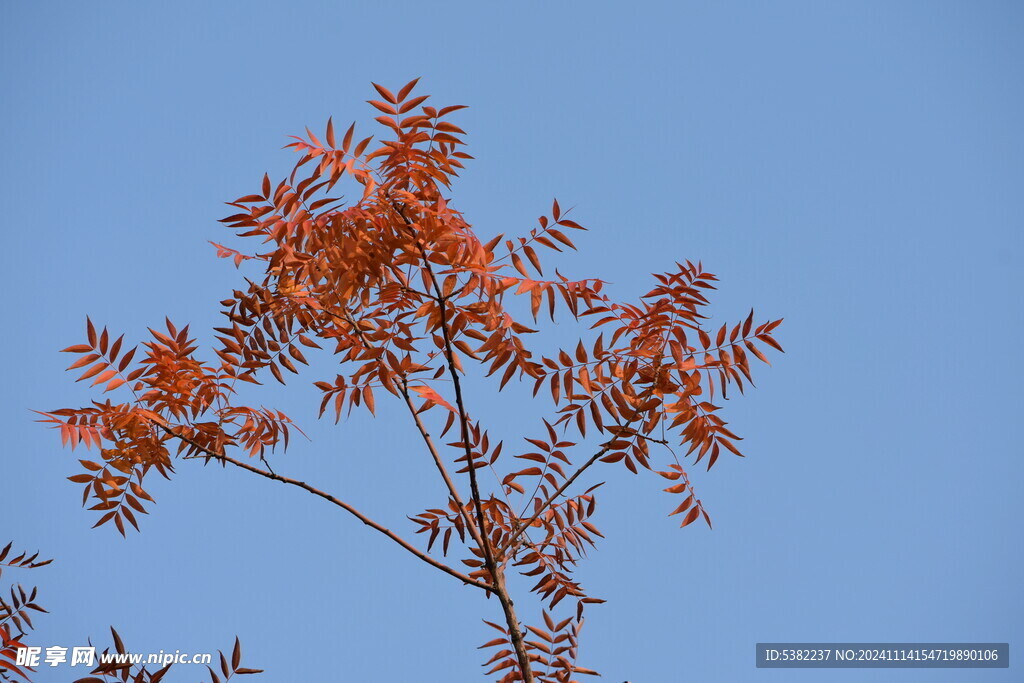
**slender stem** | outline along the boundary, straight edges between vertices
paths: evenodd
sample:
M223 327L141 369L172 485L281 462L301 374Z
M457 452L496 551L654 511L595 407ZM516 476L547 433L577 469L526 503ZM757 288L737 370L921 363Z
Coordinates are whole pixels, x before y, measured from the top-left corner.
M553 502L586 470L601 458L610 448L605 446L587 461L543 502L525 523L515 525L512 533L501 548L502 552L506 551L518 538L529 527L543 514L548 510ZM615 435L628 434L650 441L668 445L666 440L651 438L627 426L634 420L630 419L623 425L618 425ZM659 366L667 339L663 339L662 346L651 365ZM677 316L673 314L672 321L666 330L673 328ZM653 389L653 385L647 388L642 395L646 397Z
M401 392L418 429L453 500L459 508L460 514L466 523L468 532L477 544L482 547L483 543L480 534L471 518L459 493L445 466L443 461L430 435L416 410L408 391L406 379L401 377Z
M399 374L399 387L408 408L421 435L448 490L450 495L460 509L460 515L464 520L471 536L476 543L482 546L481 538L472 520L469 515L453 481L450 477L440 455L419 415L416 410L408 391L407 377L403 374ZM363 346L367 348L372 348L348 309L343 309L343 316L338 316L345 320L355 332Z
M551 504L587 469L608 452L609 448L605 447L596 453L570 476L562 485L551 494L529 519L522 523L515 525L512 533L498 552L504 552L543 514L549 509ZM653 442L668 446L668 442L662 439L657 439L646 436L627 427L619 427L620 433L629 434Z
M550 495L528 520L521 524L517 524L512 533L501 548L502 552L508 549L518 538L522 534L544 513L548 510L550 506L578 477L601 457L607 453L609 447L605 447L596 453L587 461L570 477Z
M415 234L415 228L402 209L401 205L393 203L393 207L413 234L417 247L423 260L424 267L435 293L434 298L440 309L440 324L448 370L453 382L462 441L465 452L473 502L479 527L481 545L485 566L492 578L496 594L501 604L509 631L509 637L515 652L524 683L534 683L534 678L529 657L512 600L507 590L504 574L497 562L488 535L476 473L476 468L469 436L468 415L465 406L459 374L455 363L453 347L447 316L447 300L434 273L424 246Z
M163 430L172 436L186 442L206 455L223 463L227 463L272 480L297 487L324 499L350 513L366 525L383 534L423 561L469 585L475 586L489 592L496 590L491 586L476 580L446 565L426 554L390 530L369 518L349 504L302 481L266 471L221 453L214 452L188 437L159 422L154 422Z

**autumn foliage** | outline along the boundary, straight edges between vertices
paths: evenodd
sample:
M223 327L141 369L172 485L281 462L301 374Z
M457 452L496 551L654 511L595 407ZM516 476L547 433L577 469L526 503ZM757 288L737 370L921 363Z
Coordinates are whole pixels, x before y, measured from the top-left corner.
M27 589L19 583L9 586L9 598L0 592L0 681L30 681L37 670L18 661L18 649L31 646L26 635L36 627L31 616L47 612L37 601L38 587ZM134 664L128 661L112 661L107 663L99 662L86 677L77 679L74 683L159 683L171 669L172 663L158 668L145 664ZM242 648L237 636L229 659L222 651L218 651L217 670L207 665L210 683L226 682L236 675L259 674L263 670L241 666ZM10 542L0 550L0 577L5 569L32 570L49 565L53 559L41 559L39 553L16 552L12 550L14 543ZM102 655L124 655L129 652L117 630L110 627L114 647L102 650Z
M47 611L37 603L37 587L27 590L19 583L9 586L9 594L0 593L0 680L13 680L15 675L27 680L26 672L17 665L17 649L26 645L23 641L28 632L35 628L31 615ZM0 549L0 577L2 577L5 569L30 570L46 566L51 563L52 559L41 559L39 553L18 552L13 550L13 541Z
M519 237L478 236L447 195L465 161L463 130L450 119L461 106L430 107L412 82L394 92L375 85L384 141L356 135L355 126L299 136L288 146L300 156L290 176L277 182L265 175L257 191L229 203L234 212L222 221L254 246L247 250L216 244L219 255L260 273L221 302L226 319L211 353L203 355L188 327L167 323L135 348L89 321L85 341L64 350L76 357L71 366L100 393L89 406L43 412L66 444L93 449L73 480L101 524L112 524L122 535L150 505L147 476L172 477L175 460L215 461L309 491L348 512L432 566L496 599L485 668L500 681L566 682L593 672L576 662L584 608L595 601L574 578L574 566L602 535L594 522L597 486L578 491L577 478L591 468L653 472L676 500L665 510L686 525L711 518L691 485L688 468L702 463L709 469L727 452L739 455L738 438L720 416L715 397L751 384L751 361L778 345L771 335L780 321L756 323L752 314L736 324L708 327L704 311L717 278L689 260L653 277L651 289L633 302L610 299L600 278L571 280L547 264L548 258L574 246L572 235L584 229L555 202L534 228ZM315 383L323 394L318 413L338 420L353 409L373 412L382 399L402 403L448 493L431 510L409 511L415 543L383 527L335 495L271 470L267 458L285 448L297 426L282 412L238 402L239 383L286 382L313 353L332 356L337 371ZM474 415L463 378L476 371L493 379L497 389L519 381L550 404L550 415L525 434L498 434ZM532 350L540 327L559 318L582 323L581 341L549 356ZM512 571L530 577L543 622L526 625L517 616L506 576ZM346 182L357 190L352 201L332 195Z

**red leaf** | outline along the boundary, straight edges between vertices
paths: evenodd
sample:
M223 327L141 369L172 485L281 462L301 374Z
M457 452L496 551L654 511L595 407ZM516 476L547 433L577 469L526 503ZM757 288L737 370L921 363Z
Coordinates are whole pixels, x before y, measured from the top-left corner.
M336 148L334 129L333 124L332 117L329 117L326 130L326 139L331 148Z
M413 89L418 82L420 78L416 78L408 83L402 87L397 96L397 101L404 101L405 99Z
M79 353L86 353L92 351L93 349L90 345L86 345L76 345L65 348L60 352Z
M455 408L438 394L435 390L428 386L410 387L422 398L445 408L453 413L457 412Z
M375 89L389 102L393 104L399 101L389 90L378 84L372 83Z
M673 512L668 515L671 516L681 513L687 510L693 502L693 498L692 494L686 498Z

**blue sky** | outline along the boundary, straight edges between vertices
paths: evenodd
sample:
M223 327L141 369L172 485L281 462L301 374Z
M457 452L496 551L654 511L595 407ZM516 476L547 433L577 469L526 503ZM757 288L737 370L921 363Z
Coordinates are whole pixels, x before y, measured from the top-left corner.
M960 671L766 671L753 668L756 641L1009 641L1012 654L1024 641L1018 521L1024 513L1020 381L1022 210L1024 179L1024 10L1013 2L523 3L499 9L489 3L8 3L0 9L0 81L3 90L0 171L7 263L2 272L5 445L0 538L56 558L49 568L3 578L38 584L49 614L39 617L36 643L75 645L115 624L133 650L211 650L242 638L248 664L269 670L261 681L482 681L479 645L498 610L317 499L242 473L181 463L176 479L153 488L158 502L139 533L122 539L79 507L76 458L28 412L84 403L89 394L62 371L69 361L56 350L83 339L85 314L136 341L166 316L202 331L219 322L216 305L240 280L206 240L227 241L223 202L253 191L265 170L280 178L293 161L284 136L335 122L372 119L370 80L397 87L416 76L439 104L468 104L459 117L474 156L452 198L481 235L528 230L556 197L590 230L564 268L579 276L601 275L625 299L648 291L650 276L680 259L700 260L723 281L713 301L716 320L785 317L777 336L788 351L757 371L758 390L725 406L749 457L727 459L692 478L716 525L678 530L659 480L609 467L597 523L608 537L579 572L585 587L609 602L589 612L580 658L610 681L960 681ZM411 426L394 410L339 426L315 422L316 391L299 382L288 391L270 387L257 399L289 411L314 438L275 460L278 469L336 492L397 529L439 497ZM480 404L511 437L529 412L523 390ZM986 673L986 680L1014 680L1015 667Z

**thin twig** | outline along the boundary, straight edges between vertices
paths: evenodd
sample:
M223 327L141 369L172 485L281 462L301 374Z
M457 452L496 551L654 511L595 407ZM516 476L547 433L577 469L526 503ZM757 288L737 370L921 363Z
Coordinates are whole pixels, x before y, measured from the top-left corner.
M164 424L156 422L157 426L172 436L181 440L201 451L207 456L224 463L229 463L235 466L272 480L297 487L324 499L350 513L366 525L385 535L421 560L468 584L490 592L494 591L493 587L470 577L448 566L423 552L390 530L365 515L349 504L305 482L266 471L221 453L212 451L185 435L178 433Z
M400 390L405 400L406 404L444 482L453 500L457 506L471 536L479 546L483 547L483 541L473 521L469 516L464 503L430 435L416 410L408 391L407 381L404 375L400 381Z
M492 578L496 594L502 606L506 622L509 628L509 638L515 652L524 683L533 683L534 679L529 657L512 600L505 585L504 575L496 560L488 535L476 473L475 461L470 443L468 417L464 402L460 379L455 361L452 340L447 318L447 303L422 242L416 234L412 221L405 214L401 205L392 201L392 206L405 223L412 234L423 261L425 271L436 294L434 298L440 309L440 324L449 374L453 383L463 445L466 456L472 496L478 523L485 566Z
M601 457L607 453L609 448L605 447L596 453L587 461L570 477L548 497L545 501L527 521L521 524L517 524L512 533L501 547L500 552L505 552L518 538L523 533L544 513L548 510L550 505L585 471Z

